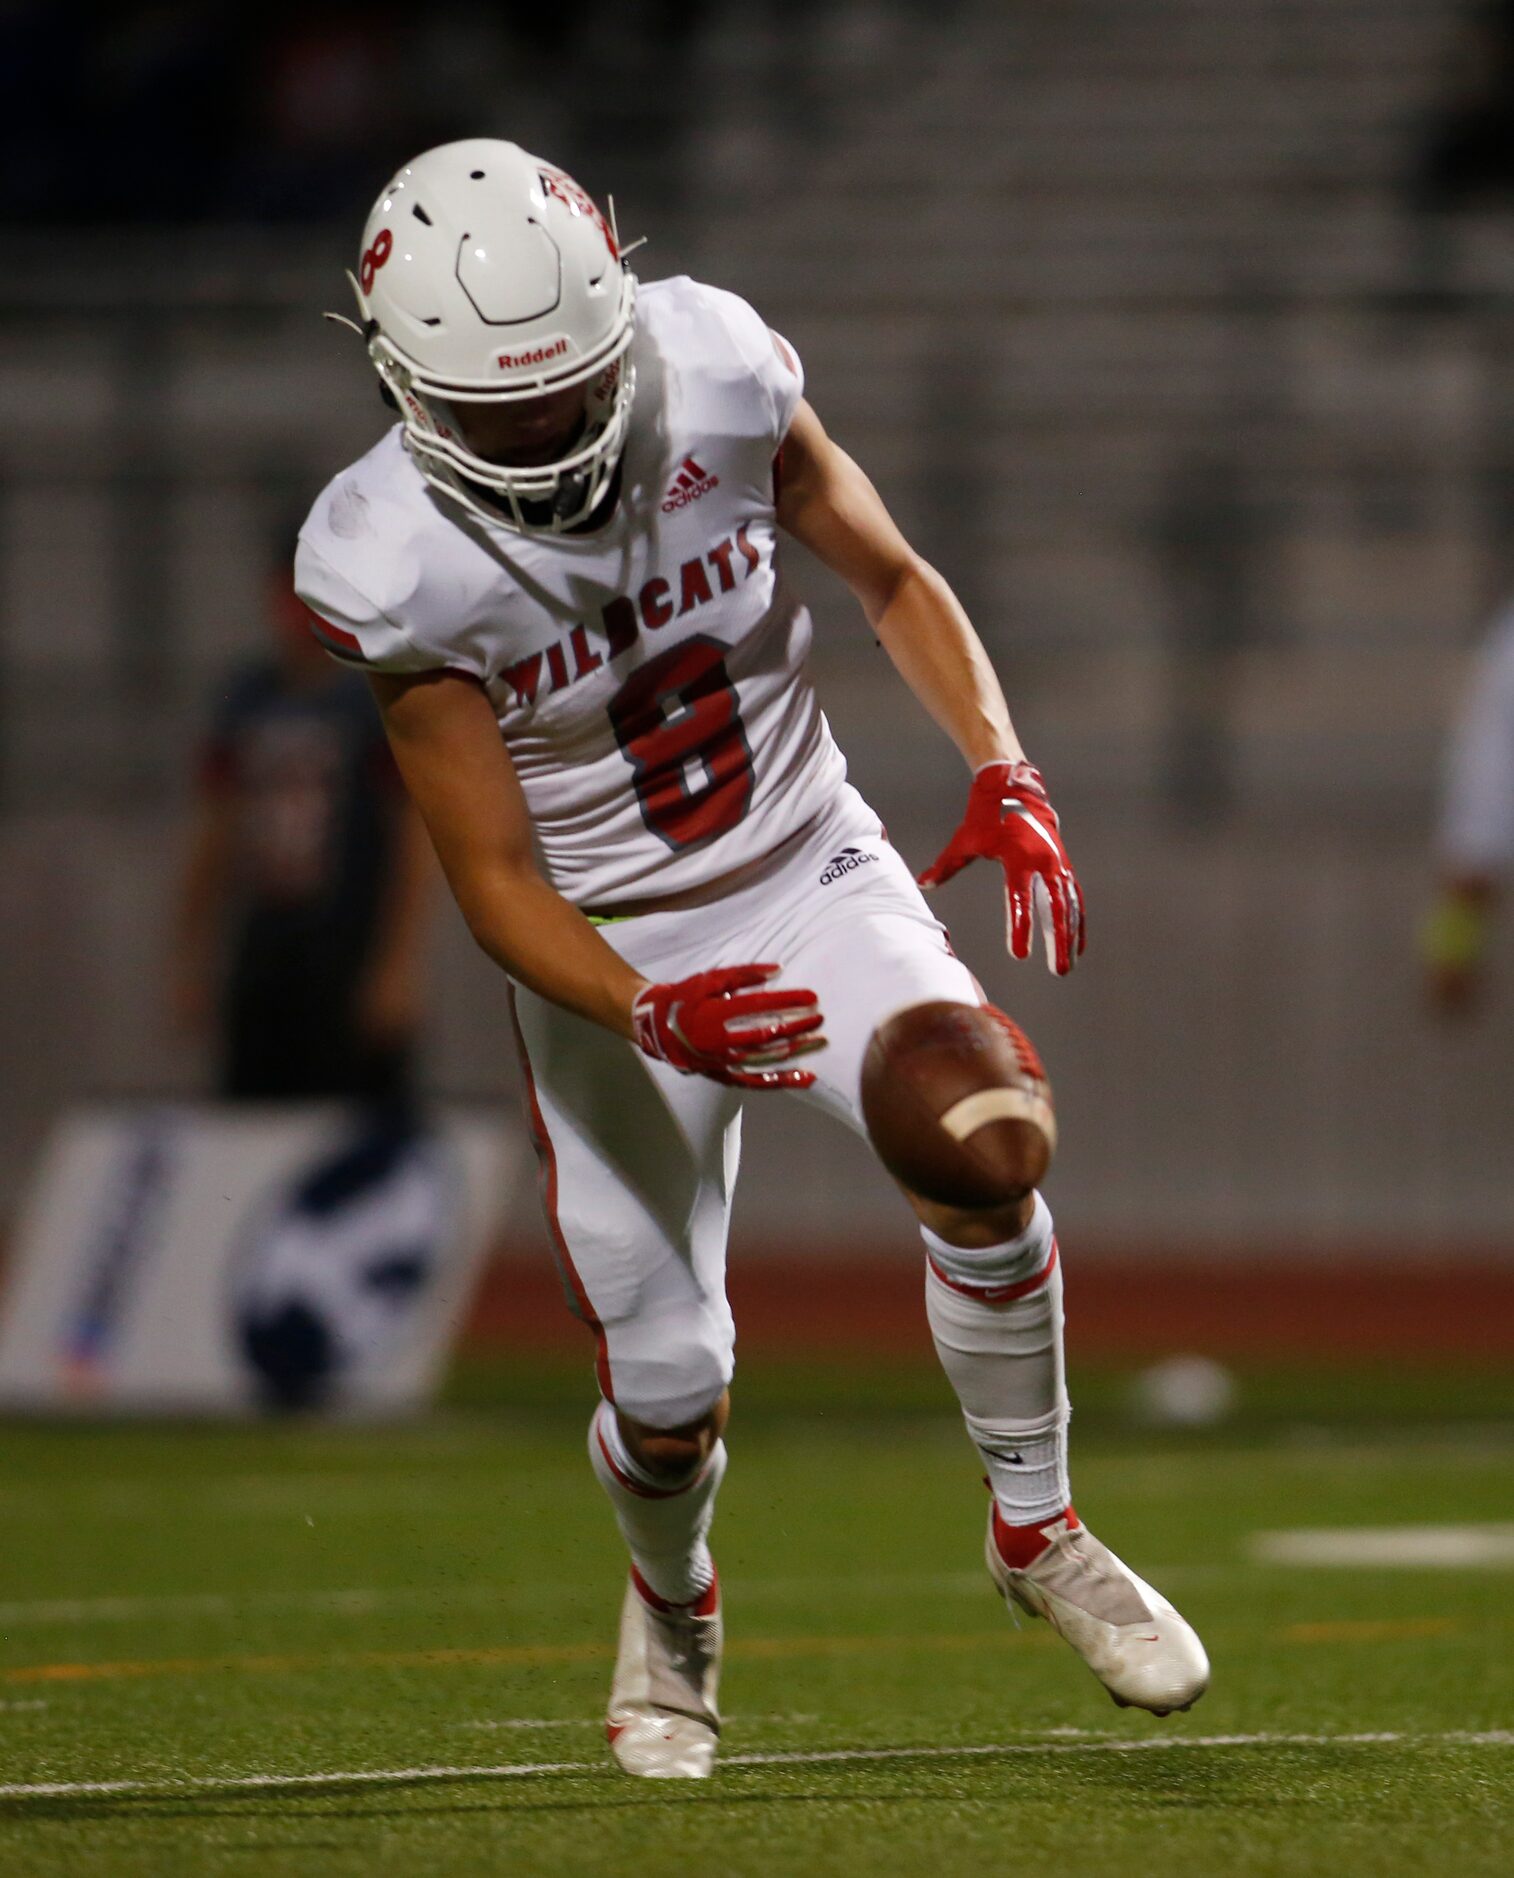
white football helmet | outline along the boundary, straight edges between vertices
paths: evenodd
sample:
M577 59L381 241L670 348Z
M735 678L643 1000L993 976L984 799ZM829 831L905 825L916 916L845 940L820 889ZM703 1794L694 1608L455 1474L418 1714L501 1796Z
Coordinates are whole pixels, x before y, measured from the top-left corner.
M626 440L635 376L627 354L633 331L636 279L624 264L614 227L570 176L507 141L472 138L431 149L401 169L379 197L365 224L359 269L352 280L370 358L401 414L406 446L428 482L484 519L548 533L564 533L591 515L608 488ZM515 467L491 462L468 448L451 406L517 403L581 384L588 385L586 424L562 459L543 466Z

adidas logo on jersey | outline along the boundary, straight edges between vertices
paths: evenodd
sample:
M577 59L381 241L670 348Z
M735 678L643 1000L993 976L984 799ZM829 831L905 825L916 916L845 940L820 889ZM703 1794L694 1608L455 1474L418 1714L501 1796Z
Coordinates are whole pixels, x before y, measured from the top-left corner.
M706 472L692 456L687 455L661 506L663 513L671 513L696 501L718 485L719 478Z
M877 862L879 855L850 846L845 848L831 858L819 878L819 884L824 885L832 883L851 871L870 862Z

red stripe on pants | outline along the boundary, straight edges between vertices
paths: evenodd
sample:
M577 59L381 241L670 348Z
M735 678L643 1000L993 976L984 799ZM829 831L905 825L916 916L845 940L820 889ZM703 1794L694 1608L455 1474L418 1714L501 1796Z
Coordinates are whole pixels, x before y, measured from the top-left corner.
M613 1404L614 1398L606 1336L569 1251L558 1213L558 1179L556 1155L543 1117L528 1053L518 1015L514 984L507 991L511 1022L527 1093L533 1141L539 1164L542 1203L560 1274L571 1296L575 1313L596 1337L596 1374L601 1394Z

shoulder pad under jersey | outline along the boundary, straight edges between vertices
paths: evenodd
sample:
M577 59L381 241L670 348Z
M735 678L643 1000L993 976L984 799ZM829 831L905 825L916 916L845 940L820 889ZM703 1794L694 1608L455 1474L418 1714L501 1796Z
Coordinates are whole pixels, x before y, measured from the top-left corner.
M315 616L311 628L325 649L341 661L370 670L412 673L449 667L482 673L469 653L448 644L446 610L427 589L435 584L436 553L427 551L427 537L444 535L450 524L436 512L423 481L403 451L397 426L368 454L333 480L318 496L300 532L295 564L295 590Z
M754 429L769 437L775 448L785 435L804 390L804 373L795 348L769 327L749 303L733 292L681 276L649 284L643 291L639 317L645 317L654 339L675 365L690 365L737 397L755 392L750 404Z

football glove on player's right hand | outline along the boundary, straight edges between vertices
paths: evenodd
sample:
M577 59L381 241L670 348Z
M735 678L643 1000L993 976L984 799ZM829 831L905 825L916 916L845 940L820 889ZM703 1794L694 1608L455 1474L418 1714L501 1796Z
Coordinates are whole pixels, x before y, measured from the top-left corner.
M969 801L962 823L938 858L917 879L927 889L943 885L973 858L997 859L1005 875L1008 950L1017 961L1030 958L1034 926L1040 926L1049 968L1061 976L1069 972L1086 945L1086 932L1081 890L1061 838L1057 813L1051 806L1039 771L1024 761L990 763L975 771Z
M816 1080L810 1071L777 1067L795 1056L823 1047L825 1040L817 1035L823 1022L815 992L808 990L755 991L782 970L778 964L748 964L701 972L678 982L648 985L637 997L632 1008L635 1042L647 1055L683 1073L699 1074L719 1082L745 1088L806 1088Z

